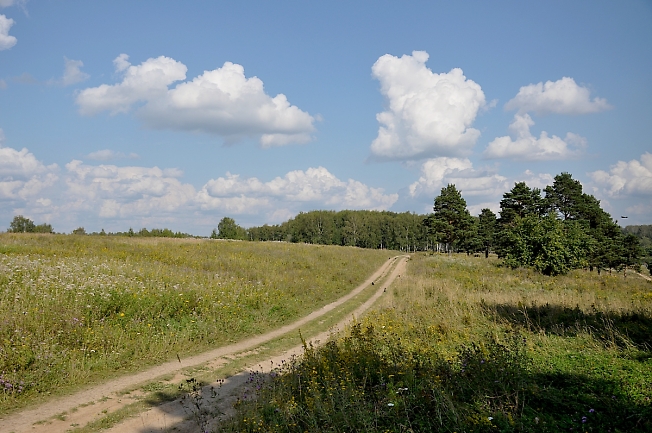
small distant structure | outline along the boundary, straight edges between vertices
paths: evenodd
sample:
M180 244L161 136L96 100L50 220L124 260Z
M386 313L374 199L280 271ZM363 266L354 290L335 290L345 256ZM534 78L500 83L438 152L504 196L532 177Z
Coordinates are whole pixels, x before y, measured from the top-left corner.
M621 218L625 219L629 217L627 216L622 216L621 214Z

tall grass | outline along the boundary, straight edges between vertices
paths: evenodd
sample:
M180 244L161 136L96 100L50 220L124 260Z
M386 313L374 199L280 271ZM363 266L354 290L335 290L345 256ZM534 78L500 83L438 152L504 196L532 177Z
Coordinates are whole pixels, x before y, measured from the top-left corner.
M44 235L0 234L0 413L23 405L46 394L55 394L119 373L134 370L227 343L283 325L343 295L362 281L387 259L386 252L348 248L269 243Z
M652 285L639 277L591 273L579 270L566 276L546 277L528 270L510 270L496 266L496 261L462 256L415 255L388 297L383 298L377 309L336 339L319 348L307 346L305 355L280 366L271 376L257 376L257 398L240 401L237 414L223 431L366 431L373 432L442 431L446 432L521 431L612 431L652 431Z

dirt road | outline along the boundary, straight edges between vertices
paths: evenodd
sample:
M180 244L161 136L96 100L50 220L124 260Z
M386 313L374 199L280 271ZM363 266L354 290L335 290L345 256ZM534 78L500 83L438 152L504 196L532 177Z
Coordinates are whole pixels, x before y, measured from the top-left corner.
M138 373L118 378L105 383L11 415L0 420L0 432L64 433L76 427L81 427L142 398L142 393L135 392L127 395L121 392L127 389L134 389L137 385L151 381L162 376L180 374L182 369L208 363L215 367L226 364L231 356L247 351L253 350L265 343L287 334L334 310L358 294L378 280L385 278L371 298L361 305L353 312L353 316L358 317L372 305L383 294L385 289L403 272L407 261L407 256L397 256L390 259L364 282L346 295L293 323L262 335L257 336L195 356L168 362ZM191 432L197 430L197 424L186 420L187 416L178 400L151 409L142 413L137 417L130 418L109 430L113 432L140 432L182 431ZM245 383L248 376L247 372L227 378L221 385L219 398L213 399L213 410L220 412L227 411L235 391ZM260 363L259 371L269 371L272 365L276 364L294 354L300 354L302 347L298 346L280 355ZM324 341L328 336L330 331L325 331L310 340ZM336 328L341 329L352 319L347 319L337 324ZM65 412L65 416L54 417Z

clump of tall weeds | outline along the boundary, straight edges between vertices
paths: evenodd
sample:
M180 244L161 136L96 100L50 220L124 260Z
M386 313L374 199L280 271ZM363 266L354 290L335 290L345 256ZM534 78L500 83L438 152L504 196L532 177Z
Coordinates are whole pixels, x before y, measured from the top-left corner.
M383 432L418 431L451 431L488 427L505 423L517 416L526 383L527 360L519 337L509 338L503 342L491 341L461 347L458 357L446 360L438 354L408 348L397 340L386 338L384 331L369 324L356 323L346 336L337 341L333 340L320 347L306 345L304 355L279 366L259 390L256 398L240 402L238 414L225 429L236 431L286 431L290 432L353 431Z

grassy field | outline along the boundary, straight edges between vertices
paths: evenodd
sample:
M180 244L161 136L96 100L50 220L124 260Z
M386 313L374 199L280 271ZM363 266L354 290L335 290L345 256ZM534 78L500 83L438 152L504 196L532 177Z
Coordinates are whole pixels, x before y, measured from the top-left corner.
M256 243L200 240L152 239L48 235L0 234L0 415L51 396L70 392L76 388L120 374L222 345L287 324L347 293L387 260L387 252L349 248L315 246L279 243Z
M408 270L376 310L335 340L317 348L308 346L304 357L287 362L271 375L254 375L252 390L258 398L239 401L237 414L221 431L315 432L329 431L400 432L438 431L447 432L573 432L652 432L652 284L637 276L575 271L566 276L546 277L528 270L511 270L499 267L496 260L473 257L417 254L409 263Z

